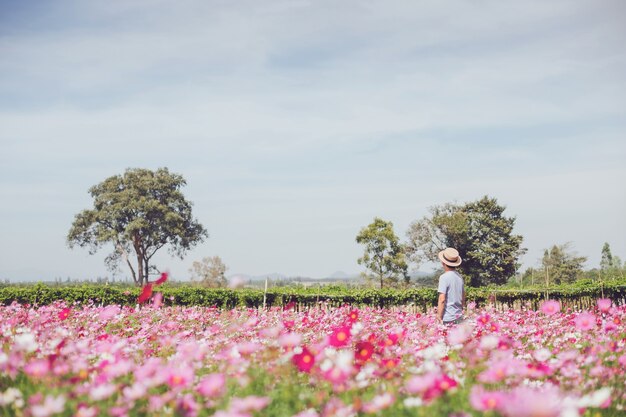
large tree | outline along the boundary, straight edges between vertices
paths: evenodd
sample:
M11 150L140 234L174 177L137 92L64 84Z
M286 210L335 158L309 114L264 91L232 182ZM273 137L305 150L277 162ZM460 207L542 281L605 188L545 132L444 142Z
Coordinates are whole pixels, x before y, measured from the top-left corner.
M411 224L407 233L407 252L409 259L418 265L427 261L437 262L437 253L447 247L455 247L460 253L464 261L458 269L469 278L469 284L474 287L491 284L503 284L515 274L520 265L518 259L526 251L522 246L522 236L512 233L516 218L504 216L505 207L498 204L496 199L486 196L481 199L463 204L448 203L430 208L430 214Z
M91 255L108 244L113 244L113 252L108 255L105 262L112 269L116 269L121 259L129 266L135 285L146 285L150 273L158 271L150 262L157 251L167 245L171 254L182 259L187 250L204 240L208 235L202 225L192 217L192 204L186 200L180 189L187 183L181 175L170 173L167 168L161 168L154 171L143 169L127 169L123 175L112 176L90 188L89 192L93 198L93 208L84 210L76 215L67 237L69 246L89 247ZM131 259L135 258L135 268Z
M393 230L393 224L376 217L373 222L361 230L355 239L357 243L365 245L364 255L358 259L358 263L363 265L373 273L373 277L369 276L380 282L380 288L383 288L385 283L393 285L403 278L406 282L409 278L407 274L407 264L404 250Z

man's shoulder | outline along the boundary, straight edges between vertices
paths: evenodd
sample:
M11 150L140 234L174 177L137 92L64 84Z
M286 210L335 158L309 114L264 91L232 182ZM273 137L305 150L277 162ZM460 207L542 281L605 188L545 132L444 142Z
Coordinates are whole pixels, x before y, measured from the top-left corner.
M440 275L440 279L450 278L456 276L454 275L459 275L454 271L447 271Z
M457 279L461 279L462 281L462 276L456 271L447 271L440 275L439 280L442 281L452 280Z

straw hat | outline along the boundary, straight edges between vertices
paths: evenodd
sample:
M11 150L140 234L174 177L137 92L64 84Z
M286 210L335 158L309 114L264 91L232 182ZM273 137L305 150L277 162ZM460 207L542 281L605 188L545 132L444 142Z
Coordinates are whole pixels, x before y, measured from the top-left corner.
M438 257L441 262L451 267L456 267L458 266L463 262L457 250L453 248L446 248L438 253Z

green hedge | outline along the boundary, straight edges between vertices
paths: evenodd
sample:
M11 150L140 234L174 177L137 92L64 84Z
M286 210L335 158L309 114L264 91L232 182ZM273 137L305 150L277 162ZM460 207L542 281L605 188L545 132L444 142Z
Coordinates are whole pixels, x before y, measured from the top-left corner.
M431 288L393 289L351 289L331 286L315 288L279 288L268 290L266 297L266 307L292 305L296 308L305 308L324 302L329 306L354 305L366 305L378 307L406 306L411 305L424 309L436 305L437 291ZM543 299L559 299L564 305L583 307L593 304L597 298L611 298L616 304L624 304L626 300L626 285L622 282L600 284L587 282L548 288L536 288L527 290L494 288L467 288L467 299L481 305L491 302L503 308L518 306L528 301L535 309ZM82 303L135 305L140 289L90 285L63 287L49 286L38 284L31 286L11 286L0 288L0 303L6 305L15 301L22 304L43 305L59 300L64 300L69 303ZM264 292L257 289L213 289L193 287L171 287L165 285L156 289L163 293L165 305L202 306L214 306L223 308L244 307L258 308L263 306Z

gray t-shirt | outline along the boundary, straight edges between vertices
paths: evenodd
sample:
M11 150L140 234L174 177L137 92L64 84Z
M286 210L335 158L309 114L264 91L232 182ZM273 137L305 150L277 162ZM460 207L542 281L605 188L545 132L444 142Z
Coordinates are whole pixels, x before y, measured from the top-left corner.
M464 286L463 278L455 271L447 271L439 277L438 292L445 294L446 298L444 305L443 321L446 322L453 321L462 317L463 311L462 301Z

